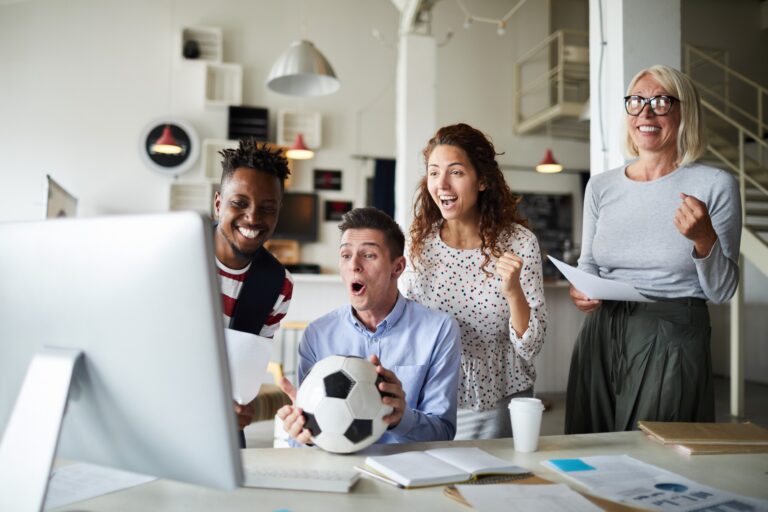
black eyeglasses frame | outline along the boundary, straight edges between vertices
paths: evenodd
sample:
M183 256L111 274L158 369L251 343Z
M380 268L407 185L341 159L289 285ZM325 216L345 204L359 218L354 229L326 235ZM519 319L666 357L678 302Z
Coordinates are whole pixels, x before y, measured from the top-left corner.
M648 106L652 113L656 116L667 116L675 103L683 103L679 99L670 95L664 94L662 95L658 95L647 98L637 95L633 95L625 96L624 99L625 110L628 115L636 117L640 115L646 106ZM670 105L668 110L663 113L657 113L655 108L653 107L652 102L658 98L665 98L670 100ZM633 114L634 113L629 112L628 103L631 98L639 98L642 102L642 106L638 112Z

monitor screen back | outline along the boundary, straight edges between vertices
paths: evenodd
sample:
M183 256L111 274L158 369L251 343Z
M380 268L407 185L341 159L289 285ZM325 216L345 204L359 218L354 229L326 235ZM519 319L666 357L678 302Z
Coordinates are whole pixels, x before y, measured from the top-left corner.
M229 490L243 481L224 341L219 288L214 265L210 223L194 212L158 215L53 220L44 222L0 224L0 431L4 430L30 361L38 349L47 346L83 349L84 361L75 372L60 439L58 456Z

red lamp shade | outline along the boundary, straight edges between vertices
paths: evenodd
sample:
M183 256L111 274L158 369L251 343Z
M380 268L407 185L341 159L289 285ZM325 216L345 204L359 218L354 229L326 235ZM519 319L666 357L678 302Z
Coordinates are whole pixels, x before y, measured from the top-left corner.
M153 153L170 154L175 155L183 153L185 149L176 139L173 135L170 125L165 125L165 126L161 135L150 148Z
M286 156L289 158L299 160L311 159L314 155L313 151L307 147L304 141L302 133L297 133L293 146L286 151Z
M545 155L543 159L536 167L536 171L542 173L557 173L563 171L563 166L554 159L553 154L551 149L547 149Z

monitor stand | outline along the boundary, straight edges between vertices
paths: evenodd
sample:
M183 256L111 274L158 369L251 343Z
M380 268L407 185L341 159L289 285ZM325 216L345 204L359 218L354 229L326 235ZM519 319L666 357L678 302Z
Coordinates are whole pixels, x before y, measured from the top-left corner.
M83 351L58 348L44 348L35 355L30 364L0 444L0 482L4 489L0 494L0 510L8 510L36 512L43 510L50 472L56 451L73 375L76 365L82 359Z

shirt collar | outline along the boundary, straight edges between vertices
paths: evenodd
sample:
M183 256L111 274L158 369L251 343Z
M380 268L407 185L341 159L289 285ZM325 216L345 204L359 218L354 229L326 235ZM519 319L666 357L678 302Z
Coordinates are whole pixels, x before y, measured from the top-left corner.
M382 336L393 327L395 326L402 316L408 301L398 292L397 299L395 306L385 319L378 324L375 332L370 332L355 315L353 308L350 304L346 315L349 322L359 331L369 336L377 335Z

